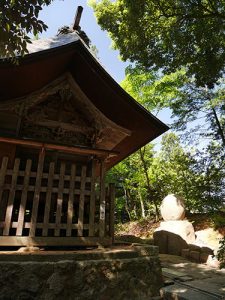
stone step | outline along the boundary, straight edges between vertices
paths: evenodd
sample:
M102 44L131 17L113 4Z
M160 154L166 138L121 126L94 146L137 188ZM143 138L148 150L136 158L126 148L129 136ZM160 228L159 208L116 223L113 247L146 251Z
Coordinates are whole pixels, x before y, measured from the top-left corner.
M222 295L217 294L208 292L198 289L192 287L182 283L173 283L175 284L164 287L160 290L161 298L161 299L168 300L208 300L225 299Z

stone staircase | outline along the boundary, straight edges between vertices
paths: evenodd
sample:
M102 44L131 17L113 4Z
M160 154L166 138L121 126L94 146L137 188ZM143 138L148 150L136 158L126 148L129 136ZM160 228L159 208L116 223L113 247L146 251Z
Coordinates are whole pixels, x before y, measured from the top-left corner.
M225 299L225 270L221 270L213 268L207 266L202 264L198 264L188 261L183 258L175 256L169 255L161 255L162 271L164 278L165 285L160 291L161 299L170 300L204 300Z

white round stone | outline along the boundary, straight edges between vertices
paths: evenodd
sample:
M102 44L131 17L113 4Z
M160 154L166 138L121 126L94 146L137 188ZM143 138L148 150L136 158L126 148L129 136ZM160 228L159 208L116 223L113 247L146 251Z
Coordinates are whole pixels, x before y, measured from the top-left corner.
M177 196L173 194L169 194L171 195L166 196L163 200L160 208L162 217L166 221L183 220L185 216L185 209L184 200L180 197Z

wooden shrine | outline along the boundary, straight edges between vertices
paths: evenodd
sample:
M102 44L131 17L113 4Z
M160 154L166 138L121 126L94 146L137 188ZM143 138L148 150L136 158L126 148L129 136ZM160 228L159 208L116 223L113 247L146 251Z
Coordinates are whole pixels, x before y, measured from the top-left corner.
M74 32L51 39L35 41L29 47L30 54L20 59L19 65L15 66L4 60L0 60L0 227L0 246L39 245L43 246L102 245L109 245L113 242L114 228L114 186L105 184L105 176L108 169L145 144L167 130L167 126L151 115L124 91L106 72L94 57L77 33Z

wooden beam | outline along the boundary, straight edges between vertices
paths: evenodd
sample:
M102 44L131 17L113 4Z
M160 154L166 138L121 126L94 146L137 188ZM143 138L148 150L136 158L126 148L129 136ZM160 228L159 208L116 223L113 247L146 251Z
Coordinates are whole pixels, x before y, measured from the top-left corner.
M5 236L0 236L0 246L108 246L112 244L112 239L110 238L88 237L29 237Z
M73 29L73 30L77 30L79 29L79 25L83 10L83 7L82 6L78 6L77 9L74 20Z
M56 150L75 154L86 155L95 155L101 157L109 157L116 156L120 153L114 151L110 151L102 149L96 149L83 147L73 146L75 147L70 146L58 145L46 143L39 142L27 139L19 139L4 137L0 137L0 142L2 142L19 145L32 147L35 148L43 148L47 150Z

